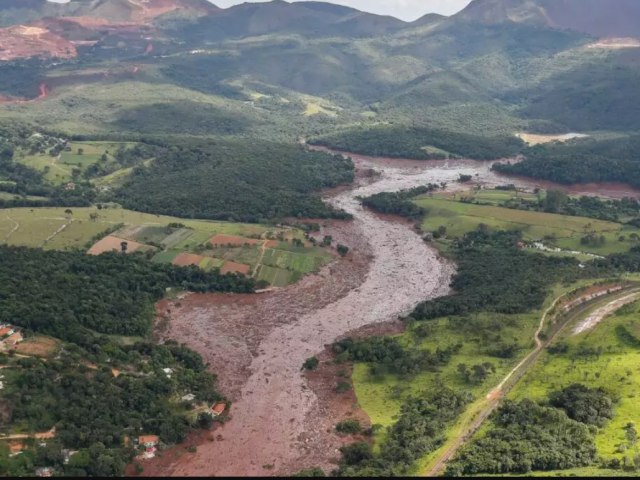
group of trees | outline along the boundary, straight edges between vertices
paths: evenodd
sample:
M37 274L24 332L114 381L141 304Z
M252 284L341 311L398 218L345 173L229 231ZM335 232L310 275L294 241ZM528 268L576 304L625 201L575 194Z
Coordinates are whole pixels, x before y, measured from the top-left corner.
M429 128L398 126L381 126L371 128L350 130L312 139L311 143L349 152L375 156L398 158L408 158L422 160L456 157L485 160L514 157L524 149L524 142L517 137L505 135L493 137L481 136Z
M367 207L377 211L381 213L399 215L407 218L411 220L419 220L427 213L426 209L415 204L412 199L419 195L426 194L435 190L440 187L434 183L424 186L397 192L385 192L373 195L362 199L362 204Z
M125 347L101 335L98 340L107 353L95 355L74 344L67 344L58 356L47 361L31 358L16 360L14 365L16 373L12 378L12 388L2 396L2 401L11 405L9 423L16 423L29 432L41 432L56 427L55 439L33 446L17 457L7 457L0 450L0 474L11 476L22 475L32 476L36 467L54 467L58 473L75 476L120 476L135 454L134 441L139 434L157 434L165 445L181 441L190 429L197 426L187 415L194 402L210 403L222 399L215 388L215 377L207 372L200 356L187 348L171 342L161 346L144 341ZM176 403L174 399L188 393L195 395L193 402ZM78 451L64 463L63 449ZM172 368L172 376L165 375L165 368ZM123 370L117 375L113 374L112 368Z
M492 416L492 425L486 435L475 440L460 451L457 456L448 466L447 476L475 475L483 473L496 474L519 473L528 473L535 471L561 470L592 465L597 457L593 434L590 426L572 419L561 409L543 406L527 399L517 403L508 399Z
M591 196L570 197L566 192L551 189L545 192L538 191L538 199L534 200L524 197L514 197L501 203L503 207L522 210L539 211L591 218L608 221L621 222L628 218L633 218L629 223L634 224L640 222L640 202L635 198L611 199L603 199Z
M640 159L637 153L640 148L640 135L628 136L630 137L607 140L582 139L564 144L559 143L543 144L528 148L524 152L526 159L522 162L511 164L496 164L493 168L502 173L517 175L521 175L549 180L563 184L587 183L592 182L620 182L629 184L635 187L640 187Z
M341 157L318 152L307 152L301 146L262 142L233 140L215 141L198 140L182 141L175 140L169 144L163 144L153 163L147 167L136 167L127 182L114 194L114 199L126 207L134 210L192 218L256 222L285 217L325 217L348 218L347 214L333 209L324 203L316 193L321 189L351 182L355 176L352 162Z
M18 424L28 432L41 432L56 426L56 439L45 446L34 446L18 457L8 457L0 450L0 475L32 475L36 466L54 466L57 472L69 475L118 476L136 452L123 441L126 435L132 439L141 434L158 434L164 443L171 444L182 440L190 428L206 425L198 420L189 419L188 412L195 402L209 403L221 399L215 388L215 379L199 355L186 347L170 341L161 346L145 341L125 345L111 335L147 336L154 314L154 303L171 287L200 292L211 291L248 293L254 291L255 281L238 275L222 275L218 271L206 272L194 267L187 268L153 264L142 256L111 253L91 257L80 252L60 252L14 247L0 246L0 321L23 327L26 334L43 333L65 340L64 346L58 355L45 361L33 358L7 358L12 363L11 388L3 390L0 401L9 407L7 425ZM79 450L66 465L60 457L61 448ZM177 399L187 394L194 394L194 400L180 403Z
M366 476L377 477L402 476L407 475L416 461L436 449L444 443L447 426L456 419L472 399L468 392L458 392L442 386L411 399L403 404L398 422L387 430L387 434L377 453L373 452L369 444L360 442L341 447L342 458L338 472L339 476Z
M395 337L371 337L363 340L356 340L348 338L336 342L333 346L333 350L338 356L338 361L347 361L369 363L372 375L382 375L388 373L400 375L412 375L428 370L434 370L440 367L447 365L453 356L460 351L462 345L456 344L443 349L438 348L434 351L419 348L411 349L402 346Z
M550 286L560 280L574 278L581 273L576 259L553 257L523 251L516 246L521 239L521 232L491 232L482 226L477 230L469 233L455 243L454 252L458 268L451 285L456 293L419 304L411 314L411 318L424 320L453 315L465 315L472 312L487 311L502 313L522 313L541 306L548 293Z
M216 270L207 273L196 267L179 267L151 263L144 256L109 253L98 256L88 256L81 252L60 252L16 247L0 246L0 301L4 307L0 311L0 321L15 324L32 331L45 333L68 340L76 341L85 335L86 329L102 333L126 335L145 335L150 327L154 313L153 304L164 295L167 288L172 287L199 292L215 291L249 293L255 289L255 280L234 274L222 275Z

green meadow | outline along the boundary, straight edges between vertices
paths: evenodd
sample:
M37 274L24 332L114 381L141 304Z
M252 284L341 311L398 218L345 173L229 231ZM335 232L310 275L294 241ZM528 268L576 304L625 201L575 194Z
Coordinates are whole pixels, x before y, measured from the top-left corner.
M632 234L640 234L640 229L612 222L587 218L539 212L518 210L491 205L479 205L459 201L459 194L457 198L419 197L414 202L428 211L421 226L424 231L435 231L441 226L446 227L448 236L462 236L483 224L494 230L521 230L526 241L538 241L567 250L603 255L628 251L632 244L630 240L620 241L621 235L627 238ZM581 245L581 238L588 232L593 232L606 238L603 246ZM509 192L486 192L487 198L497 203L508 199Z
M634 303L623 307L591 330L574 336L573 329L568 327L554 343L568 345L568 351L564 353L544 353L537 363L527 374L511 393L511 398L518 399L526 397L542 401L550 392L575 383L581 383L592 388L602 387L618 400L615 406L615 417L598 430L595 439L599 455L606 459L621 458L626 455L634 456L638 453L633 449L625 449L625 432L622 428L630 422L640 425L640 409L638 409L638 400L640 393L640 303Z

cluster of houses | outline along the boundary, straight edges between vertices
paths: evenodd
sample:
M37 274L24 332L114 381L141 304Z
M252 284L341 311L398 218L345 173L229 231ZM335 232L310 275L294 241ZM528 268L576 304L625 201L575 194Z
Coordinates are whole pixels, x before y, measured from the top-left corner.
M0 324L0 351L6 351L11 350L16 348L18 344L24 340L23 336L21 332L18 328L11 325L5 324Z

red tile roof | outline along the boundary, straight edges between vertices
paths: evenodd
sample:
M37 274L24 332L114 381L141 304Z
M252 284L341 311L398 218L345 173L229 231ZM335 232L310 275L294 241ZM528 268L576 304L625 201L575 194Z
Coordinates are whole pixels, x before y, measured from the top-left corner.
M213 414L214 413L218 415L222 414L225 410L226 408L226 404L221 402L217 403L212 407Z

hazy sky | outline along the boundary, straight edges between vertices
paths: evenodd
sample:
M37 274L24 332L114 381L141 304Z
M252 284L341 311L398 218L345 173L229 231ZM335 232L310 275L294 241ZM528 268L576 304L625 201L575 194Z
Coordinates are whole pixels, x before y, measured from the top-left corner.
M446 15L450 15L457 12L469 4L471 0L323 0L332 3L344 5L370 12L379 14L390 15L409 21L415 20L428 13L438 13ZM243 3L247 0L210 0L215 4L220 7L226 8L233 5ZM63 3L68 0L48 0ZM254 2L264 1L266 0L248 0Z
M381 14L391 15L402 19L411 21L417 19L425 14L434 12L442 14L449 15L457 12L470 3L470 0L326 0L334 3L349 6L365 11ZM217 5L224 8L237 4L245 2L247 0L211 0Z

